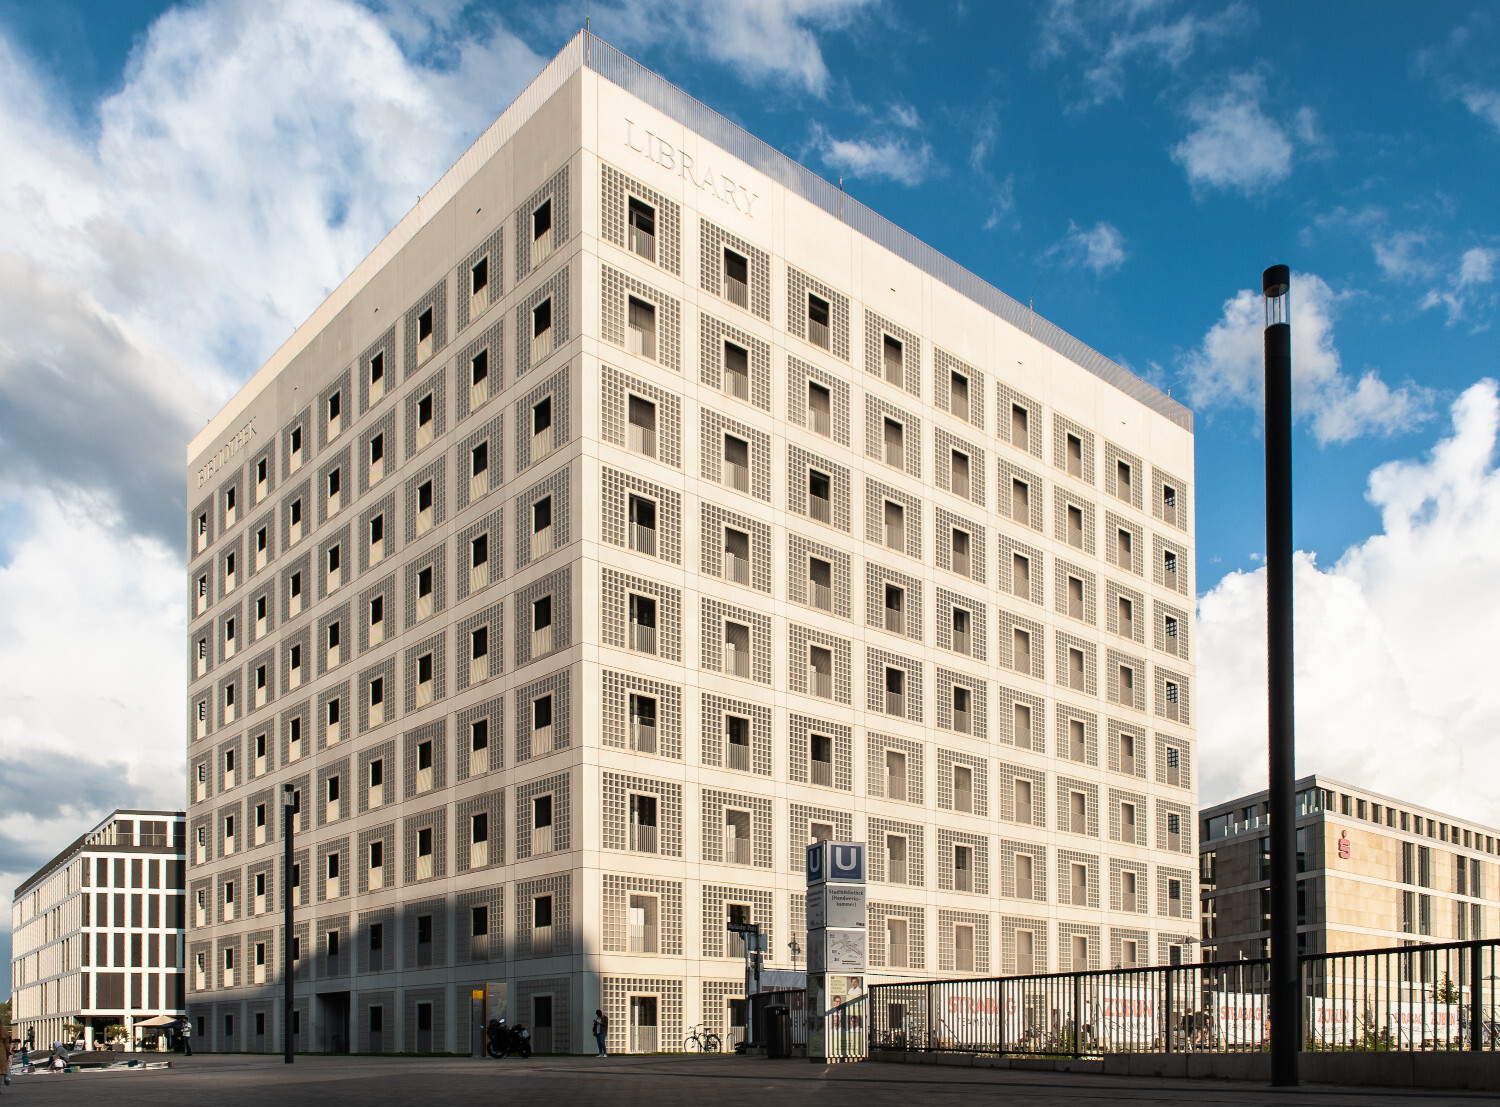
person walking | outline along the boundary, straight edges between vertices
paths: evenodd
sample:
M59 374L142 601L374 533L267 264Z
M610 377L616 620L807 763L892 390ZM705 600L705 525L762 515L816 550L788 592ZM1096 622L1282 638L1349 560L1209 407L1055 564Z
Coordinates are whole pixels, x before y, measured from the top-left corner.
M600 1009L596 1009L596 1013L592 1026L592 1031L598 1046L597 1058L604 1058L608 1055L606 1045L609 1019Z
M0 1078L0 1087L9 1086L11 1082L10 1070L12 1059L13 1046L11 1026L8 1019L0 1023L0 1050L4 1050L0 1055Z
M181 1033L184 1048L185 1056L192 1056L191 1042L192 1030L191 1022L188 1020L184 1020Z

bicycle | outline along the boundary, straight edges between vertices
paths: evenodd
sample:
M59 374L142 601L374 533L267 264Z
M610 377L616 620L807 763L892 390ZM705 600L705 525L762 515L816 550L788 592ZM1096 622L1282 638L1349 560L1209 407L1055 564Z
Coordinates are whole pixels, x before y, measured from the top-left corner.
M700 1052L717 1053L721 1047L721 1040L718 1035L707 1029L706 1025L688 1027L688 1035L684 1040L683 1047L685 1052L693 1053Z

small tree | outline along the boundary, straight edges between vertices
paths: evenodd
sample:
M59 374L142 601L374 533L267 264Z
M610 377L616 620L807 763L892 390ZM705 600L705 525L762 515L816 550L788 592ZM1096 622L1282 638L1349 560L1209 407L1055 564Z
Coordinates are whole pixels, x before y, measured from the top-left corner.
M120 1024L108 1024L104 1030L104 1037L106 1042L124 1041L126 1037L126 1029L124 1025Z
M1459 1003L1460 998L1459 991L1448 974L1444 973L1440 981L1433 985L1433 998L1435 1002L1450 1005Z
M68 1021L63 1024L63 1030L68 1040L74 1041L83 1036L85 1029L84 1024L74 1021Z

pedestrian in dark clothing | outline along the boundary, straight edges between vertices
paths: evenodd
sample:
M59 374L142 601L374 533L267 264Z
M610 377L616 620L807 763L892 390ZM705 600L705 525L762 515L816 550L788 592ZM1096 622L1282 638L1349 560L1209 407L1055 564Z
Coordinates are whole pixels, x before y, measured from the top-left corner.
M601 1009L596 1009L596 1013L592 1026L592 1031L598 1046L597 1058L603 1058L607 1056L606 1041L607 1043L608 1019Z

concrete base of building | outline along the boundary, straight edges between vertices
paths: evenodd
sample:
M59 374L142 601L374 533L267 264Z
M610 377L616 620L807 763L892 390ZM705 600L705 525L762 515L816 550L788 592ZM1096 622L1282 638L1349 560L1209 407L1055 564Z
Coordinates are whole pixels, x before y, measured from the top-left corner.
M1066 1058L937 1052L871 1050L869 1061L1119 1076L1232 1080L1266 1082L1270 1081L1270 1053L1237 1054L1175 1053L1110 1054L1100 1058ZM1500 1052L1368 1052L1304 1053L1299 1060L1302 1083L1460 1090L1500 1091Z

